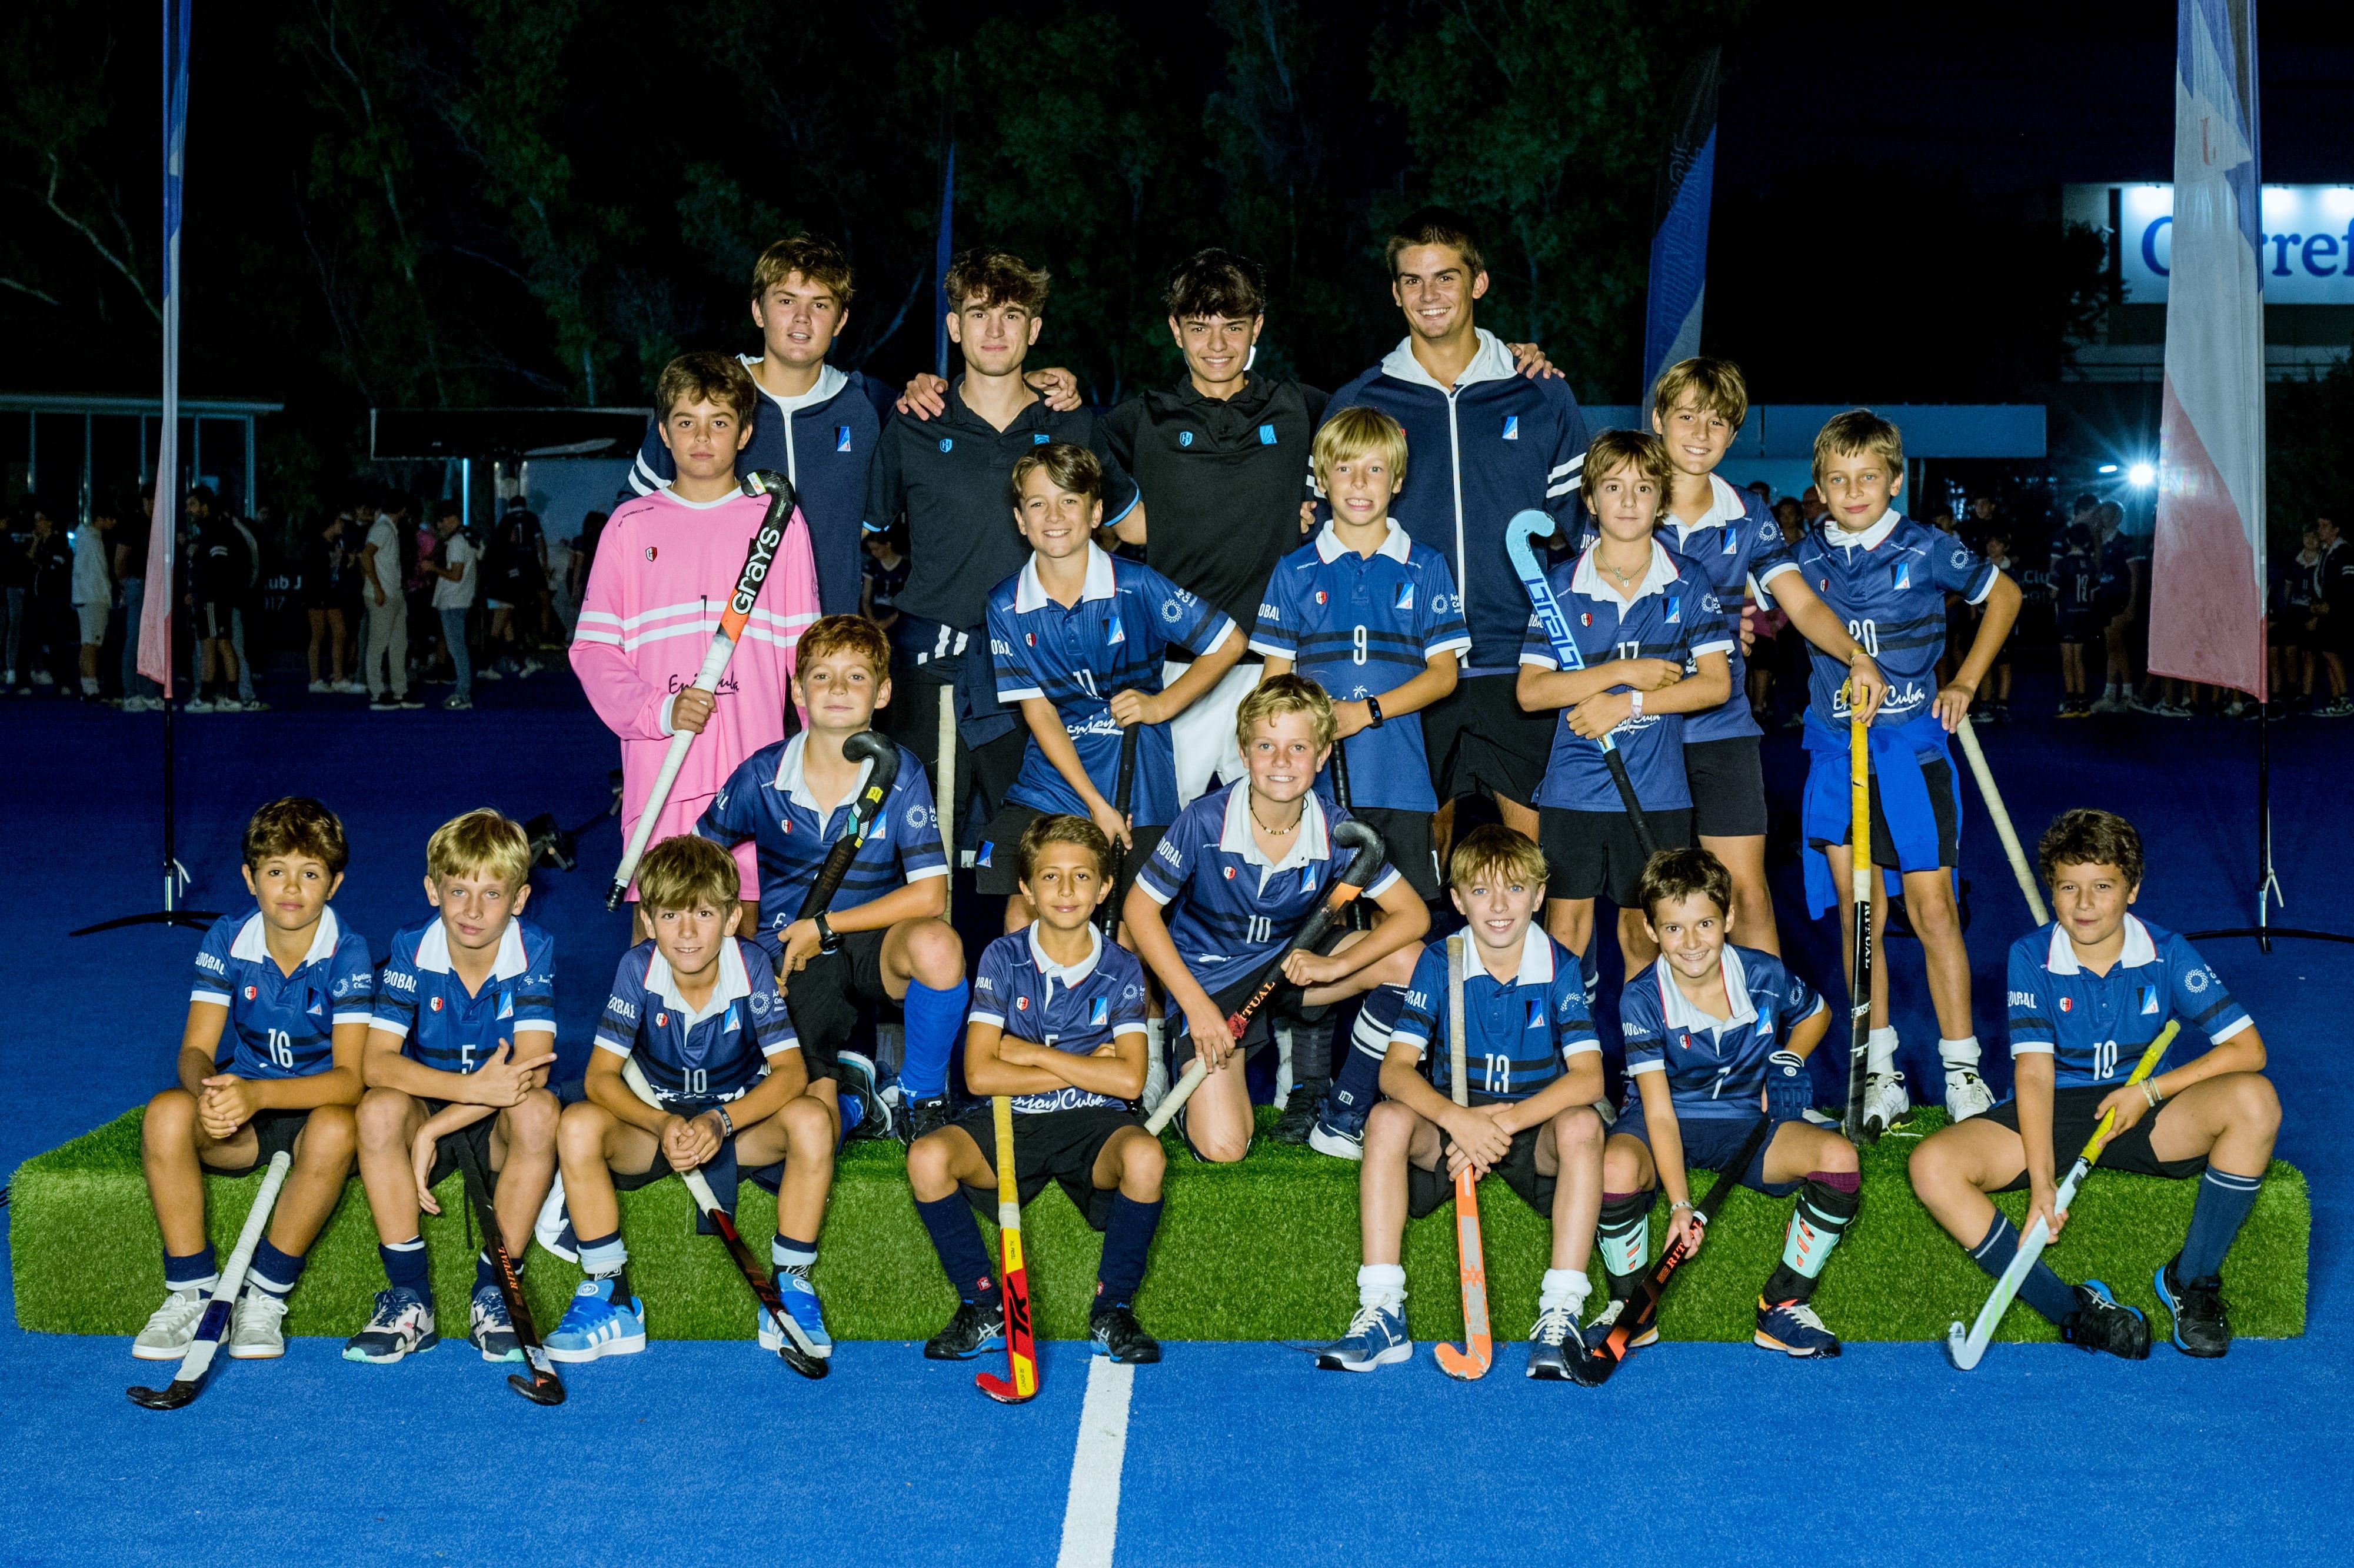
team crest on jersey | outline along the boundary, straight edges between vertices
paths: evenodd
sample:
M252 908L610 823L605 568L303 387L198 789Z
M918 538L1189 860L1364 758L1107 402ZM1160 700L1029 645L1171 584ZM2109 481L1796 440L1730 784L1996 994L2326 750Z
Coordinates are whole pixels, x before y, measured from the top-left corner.
M1545 1022L1543 1000L1537 998L1532 998L1528 1001L1525 1028L1533 1029L1543 1027Z
M501 1009L497 1017L502 1020L508 1020L514 1017L514 1009L512 995L503 995Z
M1194 432L1189 429L1179 432L1178 442L1181 448L1189 449L1193 444L1194 437Z
M1235 878L1235 869L1230 865L1224 868L1224 877L1230 882ZM249 988L249 996L251 988Z
M657 559L657 550L655 546L649 546L643 551L644 557L650 564Z
M1593 623L1593 618L1591 612L1581 612L1580 622L1582 627L1590 628Z
M1725 540L1722 553L1729 555L1736 554L1738 546L1738 536L1733 529L1727 528L1725 534Z
M1894 569L1893 588L1898 591L1909 589L1911 583L1910 562L1899 562Z
M2059 1001L2060 1011L2063 1013L2073 1012L2073 997L2063 996Z
M1666 598L1666 624L1676 625L1681 623L1681 596L1670 595Z
M1034 648L1036 644L1035 633L1024 633L1024 639L1025 644L1030 647Z
M438 1012L443 1010L443 999L438 995L429 1000L429 1007L431 1012Z
M654 1024L657 1028L667 1027L667 1014L665 1011L655 1013L653 1021Z
M1107 641L1107 646L1115 646L1123 645L1127 640L1124 628L1124 621L1116 615L1108 618L1108 635Z
M1050 434L1044 432L1037 432L1033 435L1033 446L1048 444L1051 440Z
M1109 997L1099 996L1093 999L1091 1002L1088 1020L1090 1026L1102 1026L1108 1022Z
M853 438L851 427L844 425L838 425L836 429L836 440L835 450L839 453L850 453L853 450Z
M2140 1002L2139 1012L2144 1016L2154 1016L2159 1014L2161 1011L2157 992L2153 987L2137 987Z
M938 450L944 454L951 451L954 444L952 438L943 437L938 443Z
M1401 611L1411 610L1414 605L1415 588L1411 582L1398 584L1398 587L1393 608Z
M993 842L984 842L981 846L976 858L976 865L983 867L991 866L992 863Z
M1328 595L1325 590L1320 589L1315 592L1315 602L1320 606L1325 605L1328 601Z
M1267 446L1273 446L1278 444L1275 427L1271 424L1263 424L1258 427L1257 434L1260 444Z
M1501 439L1508 441L1518 441L1520 433L1517 415L1504 415Z
M252 984L248 984L244 990L244 998L250 1002L258 998L258 988Z
M1018 996L1015 1001L1015 1007L1018 1012L1027 1012L1029 1000L1026 996Z

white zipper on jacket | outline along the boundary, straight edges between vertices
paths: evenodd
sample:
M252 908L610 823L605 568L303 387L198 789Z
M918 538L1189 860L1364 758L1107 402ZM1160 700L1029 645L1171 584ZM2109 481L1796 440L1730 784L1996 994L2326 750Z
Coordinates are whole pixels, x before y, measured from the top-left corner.
M1469 579L1464 510L1461 490L1459 435L1457 416L1457 399L1462 384L1459 376L1456 383L1445 390L1449 426L1450 450L1450 471L1453 493L1455 531L1457 552L1456 567L1458 584L1467 583ZM1464 658L1469 662L1468 648Z

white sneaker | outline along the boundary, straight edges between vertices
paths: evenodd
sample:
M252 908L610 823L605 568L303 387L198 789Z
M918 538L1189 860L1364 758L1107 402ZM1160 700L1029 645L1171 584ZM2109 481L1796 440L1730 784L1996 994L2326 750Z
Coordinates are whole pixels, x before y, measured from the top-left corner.
M134 1340L131 1353L137 1359L155 1361L177 1361L186 1353L193 1341L195 1329L209 1298L208 1290L192 1290L170 1292Z
M194 714L212 714L215 710L215 703L200 696L192 699L183 705L183 712Z
M256 1286L248 1286L236 1302L225 1351L231 1359L272 1359L283 1356L285 1348L282 1322L288 1308L284 1300Z
M342 694L363 694L366 689L364 684L356 681L347 679L341 682L331 683L331 691Z
M1867 1138L1876 1138L1909 1116L1911 1107L1902 1071L1868 1072L1866 1083L1864 1125Z
M46 687L53 685L53 678L48 671L37 669L31 672L30 680L33 685Z
M313 694L329 693L332 689L330 683L323 680L312 680L308 685L308 691Z
M2113 693L2105 693L2091 705L2091 712L2097 714L2109 715L2130 711L2127 700Z
M1974 1067L1958 1066L1946 1069L1945 1104L1951 1119L1957 1122L1982 1115L1994 1106L1995 1098Z

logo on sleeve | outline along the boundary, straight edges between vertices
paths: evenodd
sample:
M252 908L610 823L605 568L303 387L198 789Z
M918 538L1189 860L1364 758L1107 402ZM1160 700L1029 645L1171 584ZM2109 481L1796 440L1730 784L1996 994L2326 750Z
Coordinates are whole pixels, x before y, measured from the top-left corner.
M340 999L347 995L352 982L350 977L344 977L336 980L332 988L332 993L334 997Z
M2195 994L2202 991L2216 980L2211 970L2202 968L2186 971L2182 982L2186 991Z
M1508 441L1517 441L1520 438L1518 415L1504 415L1501 439Z
M1164 861L1172 867L1182 867L1182 857L1180 852L1172 841L1165 837L1155 850L1156 857Z
M839 453L850 453L853 450L853 439L851 428L846 425L837 425L835 435L835 450Z
M1257 429L1257 438L1262 446L1274 446L1278 444L1278 438L1275 427L1271 424L1261 424Z
M1089 1026L1103 1026L1108 1022L1109 997L1099 996L1092 999L1088 1018Z
M1958 547L1954 550L1952 556L1952 565L1957 568L1963 568L1968 566L1970 557L1967 549Z
M1701 599L1703 610L1710 613L1720 612L1723 604L1717 595L1712 592L1703 591Z
M2009 1005L2013 1008L2031 1008L2036 1005L2036 998L2031 991L2009 991Z
M1181 600L1191 597L1181 592L1178 596L1172 598L1161 606L1161 616L1164 620L1173 623L1180 620L1184 610Z
M1178 439L1178 443L1181 449L1189 449L1193 444L1194 433L1191 429L1180 432Z
M766 991L754 991L748 996L747 1000L753 1013L757 1016L765 1014L772 1004L771 996Z
M1415 588L1411 582L1403 582L1398 585L1393 606L1394 609L1401 611L1410 610L1414 608Z
M927 824L928 814L924 807L920 803L909 805L906 814L907 824L910 829L921 831Z

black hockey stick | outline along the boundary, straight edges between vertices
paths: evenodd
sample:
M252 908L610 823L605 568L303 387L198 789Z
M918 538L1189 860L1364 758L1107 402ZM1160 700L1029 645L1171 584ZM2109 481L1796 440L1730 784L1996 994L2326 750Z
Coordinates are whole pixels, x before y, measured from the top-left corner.
M186 1406L203 1391L211 1366L230 1327L233 1308L276 1201L291 1170L292 1154L282 1150L273 1156L235 1245L202 1315L191 1342L170 1384L162 1390L136 1385L127 1390L130 1400L144 1408L163 1410Z
M1110 895L1104 902L1097 920L1105 942L1115 941L1129 884L1125 869L1133 836L1125 836L1113 840L1114 856ZM1142 725L1128 726L1122 733L1113 807L1126 830L1131 810L1139 739Z
M1343 810L1354 812L1345 739L1335 737L1329 763L1335 800ZM1370 920L1362 903L1352 903L1346 913L1350 928L1359 930L1368 929Z
M468 1197L473 1208L497 1286L530 1372L511 1374L507 1383L525 1397L543 1406L563 1404L567 1392L539 1334L526 1301L516 1266L504 1242L504 1234L494 1205L492 1181L470 1137L471 1128L455 1132L457 1160Z
M829 906L856 855L880 819L883 806L895 784L900 763L900 750L895 742L871 729L846 737L842 746L845 760L872 763L865 783L852 803L853 817L831 848L799 911L797 919L813 919ZM838 940L824 949L832 952Z

